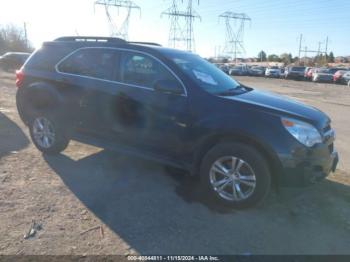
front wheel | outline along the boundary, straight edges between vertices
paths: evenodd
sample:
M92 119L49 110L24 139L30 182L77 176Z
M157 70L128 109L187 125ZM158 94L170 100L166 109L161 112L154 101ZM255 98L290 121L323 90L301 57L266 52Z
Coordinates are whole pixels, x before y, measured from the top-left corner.
M49 154L57 154L63 151L67 147L69 143L69 139L67 136L65 128L59 124L57 120L56 121L54 117L46 115L41 115L33 118L29 127L30 131L31 138L37 149L44 153Z
M244 208L254 206L264 199L268 193L270 189L271 180L269 168L265 159L255 148L239 143L221 143L213 147L205 156L202 162L200 170L201 182L201 186L204 192L223 204L235 208Z

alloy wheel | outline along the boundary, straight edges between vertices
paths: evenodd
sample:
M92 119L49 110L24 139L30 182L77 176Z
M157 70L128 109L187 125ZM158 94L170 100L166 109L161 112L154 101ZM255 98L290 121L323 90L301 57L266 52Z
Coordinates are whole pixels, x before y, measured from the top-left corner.
M52 124L48 119L43 117L39 117L34 120L33 125L33 139L34 137L36 143L40 146L47 149L53 146L55 142L55 133L54 128Z
M210 182L213 188L217 193L221 197L227 200L239 202L248 198L253 194L256 187L256 177L254 172L251 166L245 161L237 157L233 156L224 156L215 161L212 166L210 170Z

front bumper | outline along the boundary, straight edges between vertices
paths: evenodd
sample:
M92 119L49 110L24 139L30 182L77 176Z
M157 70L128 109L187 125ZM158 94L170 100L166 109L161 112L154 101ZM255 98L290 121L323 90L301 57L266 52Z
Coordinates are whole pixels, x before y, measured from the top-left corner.
M330 173L335 171L339 160L338 153L334 149L333 143L329 144L322 144L318 145L314 148L310 149L305 148L288 156L280 156L283 168L282 174L280 177L280 184L284 186L306 186L317 182L327 177Z

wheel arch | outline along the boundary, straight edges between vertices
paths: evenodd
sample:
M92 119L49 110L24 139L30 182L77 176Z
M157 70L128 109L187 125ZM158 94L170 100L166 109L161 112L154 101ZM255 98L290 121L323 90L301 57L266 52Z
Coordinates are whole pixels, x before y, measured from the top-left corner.
M28 125L31 120L39 111L44 110L53 110L59 107L63 104L63 98L55 86L49 83L45 82L35 82L25 86L19 88L16 95L16 102L18 111L21 118L24 123Z
M200 166L203 159L206 153L212 148L219 143L226 142L236 142L252 146L254 148L266 159L268 166L270 170L273 184L278 185L281 172L282 166L277 156L269 146L260 142L257 140L245 134L218 134L216 135L212 135L204 139L197 147L195 151L194 158L194 164L192 170L192 175L198 175Z

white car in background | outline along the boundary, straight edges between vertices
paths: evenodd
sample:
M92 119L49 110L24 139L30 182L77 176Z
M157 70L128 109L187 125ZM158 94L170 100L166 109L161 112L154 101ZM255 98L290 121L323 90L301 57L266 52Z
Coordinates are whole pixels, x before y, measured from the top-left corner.
M342 81L350 87L350 71L347 71L347 72L343 74L342 79Z
M274 66L266 68L265 75L267 77L272 77L279 78L281 73L281 72L280 68L276 66Z

